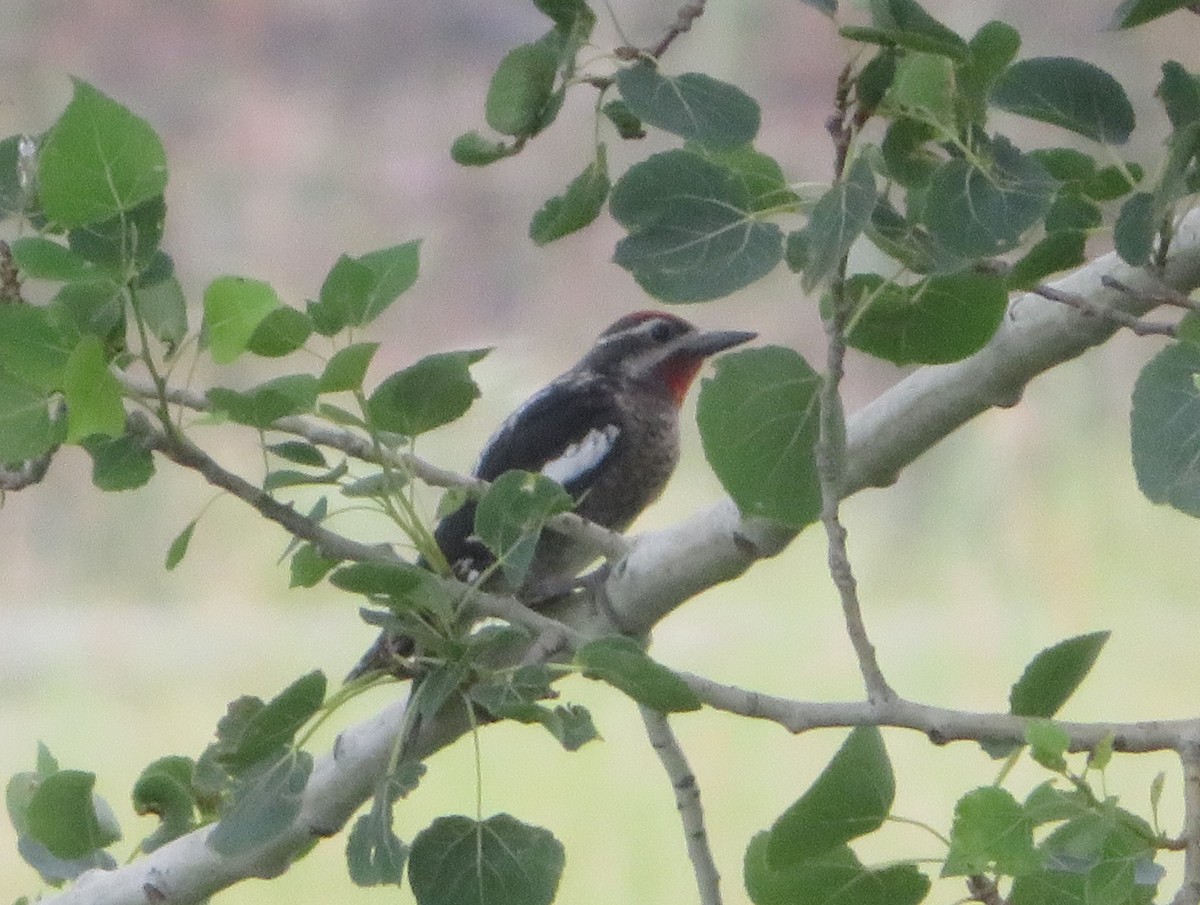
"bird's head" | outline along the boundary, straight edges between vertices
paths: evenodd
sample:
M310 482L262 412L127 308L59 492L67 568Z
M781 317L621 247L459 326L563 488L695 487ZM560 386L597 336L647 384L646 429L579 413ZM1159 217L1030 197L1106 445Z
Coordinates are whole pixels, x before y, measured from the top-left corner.
M579 366L637 383L664 386L677 405L681 403L700 368L707 357L755 338L757 333L744 331L703 331L676 315L652 311L641 311L624 316L604 330Z

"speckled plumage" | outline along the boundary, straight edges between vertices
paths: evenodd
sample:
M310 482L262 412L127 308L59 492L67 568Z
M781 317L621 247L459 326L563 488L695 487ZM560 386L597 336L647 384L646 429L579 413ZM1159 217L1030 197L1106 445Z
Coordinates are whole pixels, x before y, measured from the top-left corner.
M679 459L679 405L705 357L752 338L754 334L737 332L702 332L675 315L641 311L622 318L605 330L581 361L532 396L499 427L484 448L473 474L488 482L513 469L550 473L574 497L578 515L612 530L624 531L662 492ZM435 539L457 575L466 578L483 570L493 561L490 552L472 536L476 504L469 502L437 524ZM593 558L553 531L544 531L524 587L510 590L521 596L537 596L539 587L575 577ZM412 652L410 639L382 637L351 674L351 678L394 663L394 655Z

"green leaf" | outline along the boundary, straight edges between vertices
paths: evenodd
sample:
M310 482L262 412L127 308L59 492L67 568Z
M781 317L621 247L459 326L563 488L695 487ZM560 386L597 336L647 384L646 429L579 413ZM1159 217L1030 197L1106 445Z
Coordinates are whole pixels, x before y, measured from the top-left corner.
M42 141L38 161L39 199L46 217L61 226L69 228L104 220L120 214L162 193L167 181L166 159L162 143L149 124L85 82L75 79L73 99Z
M1120 28L1128 28L1140 25L1191 5L1192 0L1124 0L1117 9L1114 18L1114 26Z
M706 457L722 485L745 514L771 518L796 527L811 523L820 512L820 493L813 452L819 431L818 396L821 379L797 352L784 347L763 347L722 356L715 361L715 377L703 379L699 396L697 418Z
M1073 229L1049 233L1015 263L1007 275L1008 290L1029 290L1052 274L1081 265L1084 261L1086 236L1082 231Z
M305 374L281 376L242 392L219 387L211 388L206 395L214 408L226 414L234 421L261 429L267 429L277 420L288 415L311 411L316 403L318 384L317 377Z
M1154 195L1146 192L1137 192L1130 196L1122 206L1114 227L1114 245L1121 258L1132 266L1140 266L1148 262L1154 247L1154 241L1163 216L1156 204Z
M646 133L642 121L634 115L627 105L622 100L614 99L604 104L601 111L616 129L619 137L626 140L640 139L645 137Z
M76 227L69 232L68 239L71 248L75 253L109 271L123 282L131 272L147 272L154 266L165 225L166 208L163 195L156 195L124 212L100 221Z
M274 289L267 283L240 277L224 276L213 280L204 292L204 325L214 361L220 364L232 362L246 349L257 327L269 313L279 307L281 303Z
M517 46L504 57L490 82L485 104L485 117L491 128L504 135L525 136L533 134L543 125L546 112L551 103L559 64L558 55L548 42L536 42Z
M30 278L65 282L90 278L96 269L86 260L58 242L39 236L28 236L13 240L10 245L13 261L24 275Z
M874 726L855 728L811 787L777 819L771 829L767 850L768 863L777 867L790 865L817 854L834 850L855 838L868 834L879 828L890 813L895 791L892 769L879 730Z
M521 588L532 563L538 541L546 521L554 515L572 510L575 501L558 483L542 475L513 469L494 480L478 502L475 513L474 530L480 541L495 555L510 587Z
M801 284L805 292L811 292L814 287L836 270L868 223L876 202L876 188L873 173L865 156L860 156L853 163L843 179L833 185L818 201L810 216L806 231L808 235L807 261Z
M1012 905L1041 905L1063 903L1086 905L1149 905L1154 899L1155 888L1164 871L1153 863L1155 833L1144 820L1110 805L1079 814L1055 829L1039 846L1045 857L1046 869L1016 877L1008 898Z
M108 492L131 490L145 485L154 476L155 468L152 455L142 442L126 434L113 438L97 435L90 436L82 444L92 459L92 482L98 489Z
M854 275L846 284L846 297L856 302L847 336L848 345L897 364L921 363L938 364L960 360L982 348L999 327L1007 306L1006 286L1003 277L963 270L959 273L931 276L909 287L888 283L875 274Z
M843 845L784 866L773 864L768 857L769 832L761 832L751 840L744 858L744 882L751 900L758 905L916 905L924 899L931 887L928 878L913 865L905 864L872 871L864 867L848 846Z
M308 673L295 681L253 715L244 728L235 748L220 758L227 767L235 771L242 770L259 761L277 756L280 750L291 744L294 735L323 705L327 682L324 674L319 670Z
M1162 350L1144 367L1136 382L1132 397L1131 430L1132 457L1139 488L1147 498L1156 503L1166 503L1188 514L1200 517L1200 390L1195 379L1200 372L1200 349L1189 343L1177 343Z
M1074 233L1085 234L1100 227L1103 223L1103 215L1098 205L1080 192L1070 191L1060 191L1045 218L1044 224L1047 234L1062 233ZM1073 253L1075 240L1071 238L1060 240L1064 245L1064 251L1069 250ZM1073 257L1072 253L1063 257Z
M834 16L837 11L837 0L801 0L807 5L830 17Z
M0 370L0 463L18 463L41 455L63 441L66 423L57 423L51 420L46 392Z
M1070 745L1070 738L1066 730L1048 719L1033 719L1025 726L1025 739L1030 748L1030 754L1034 761L1048 770L1065 775L1067 769L1065 757Z
M132 296L134 305L144 320L152 335L172 347L178 345L188 333L187 303L181 285L175 277L171 277L137 288Z
M303 312L287 306L281 306L269 311L257 325L246 343L246 350L254 354L265 357L280 357L285 356L301 348L313 332L313 324L311 318Z
M1142 179L1144 175L1143 169L1137 163L1128 163L1123 166L1113 165L1097 170L1094 176L1087 180L1081 188L1086 197L1099 202L1113 200L1129 193Z
M186 553L198 522L198 518L190 521L185 527L171 542L165 560L165 568L169 571L173 570L183 559Z
M381 382L368 399L367 411L376 429L413 437L455 420L465 413L480 391L470 375L469 368L483 358L489 350L475 349L431 354L405 369L391 375Z
M348 255L341 255L326 276L321 287L318 300L309 304L308 311L317 332L326 336L333 336L346 327L356 323L358 314L364 309L377 281L376 275L369 267Z
M713 149L730 149L749 144L759 131L760 111L756 101L736 87L701 73L688 73L678 76L663 75L653 62L641 61L617 73L616 84L629 110L644 122Z
M365 595L377 601L381 598L394 613L401 614L412 610L434 615L443 622L451 622L454 617L454 608L446 593L428 570L419 566L401 562L391 563L358 563L342 566L330 576L330 583L343 590Z
M1041 651L1028 665L1010 693L1010 709L1013 715L1050 718L1057 712L1087 675L1110 635L1106 630L1067 639Z
M29 305L0 305L0 368L29 385L47 391L61 389L64 372L73 347L52 322L48 309Z
M885 100L888 110L899 111L925 123L936 124L944 133L957 130L955 70L953 62L946 57L931 53L910 53L903 56L898 64L896 74Z
M932 175L925 201L925 221L935 239L953 254L968 258L996 255L1015 247L1026 230L1033 226L1050 207L1058 184L1036 159L1022 153L1000 135L992 143L992 160L985 170L965 158L954 158L941 165Z
M290 574L289 587L313 587L317 584L337 565L337 561L323 557L314 545L307 543L301 545L292 556L290 562Z
M838 32L849 39L888 46L893 45L921 52L936 53L956 60L965 58L967 51L966 43L954 32L930 15L914 0L871 0L872 27L844 26Z
M994 872L1016 877L1042 867L1042 859L1033 845L1033 822L1007 790L992 786L977 789L964 795L956 804L949 848L941 876L967 876Z
M320 485L338 485L348 472L349 466L345 460L322 473L318 474L291 469L282 469L269 472L263 480L263 489L270 493L282 488L289 487Z
M120 838L120 832L111 824L111 813L103 814L97 808L97 799L93 791L96 776L92 773L74 770L59 770L43 779L32 796L25 816L30 836L43 844L56 857L67 859L81 858L94 850L103 848Z
M376 797L373 806L369 812L357 818L348 836L346 851L348 870L352 882L361 887L366 887L401 883L409 849L394 833L392 827L392 807L386 797Z
M1181 129L1192 123L1200 120L1200 77L1187 71L1182 65L1174 61L1168 61L1162 64L1163 76L1156 93L1161 100L1174 129Z
M319 380L319 392L325 393L360 390L368 368L380 344L376 342L355 343L337 351L328 362Z
M769 213L784 209L794 209L798 204L798 197L788 184L780 165L774 158L749 146L725 150L716 150L698 145L688 145L685 150L694 151L727 170L745 186L751 211Z
M704 301L725 296L760 279L782 260L782 232L776 224L761 221L754 216L754 199L741 175L690 151L676 150L658 154L630 168L615 186L610 201L610 213L631 233L617 244L613 261L630 271L645 291L666 302Z
M477 131L471 131L457 137L451 146L451 157L457 163L464 166L485 166L515 154L519 148L502 141L494 141L487 138Z
M191 784L195 764L190 758L179 756L167 756L157 760L144 769L135 784L132 793L132 801L135 812L143 816L150 814L159 817L160 823L157 829L139 845L142 851L148 852L194 829L196 816L195 799Z
M997 79L990 96L992 104L1004 110L1065 128L1099 142L1119 144L1127 141L1134 127L1134 111L1121 85L1109 74L1095 65L1071 57L1043 57L1019 61L1011 66Z
M937 128L930 123L909 117L897 116L888 126L880 147L886 168L886 174L900 184L910 188L926 185L939 164L939 159L926 146L938 136Z
M234 788L231 803L207 838L207 844L219 854L226 856L243 855L265 844L288 828L300 812L303 792L312 770L313 762L311 754L287 749L278 759L262 760L245 772Z
M109 278L67 283L62 285L49 306L44 311L53 329L57 331L66 349L82 335L96 336L104 341L108 350L114 353L124 350L126 329L126 291Z
M1020 47L1020 35L1010 24L993 20L981 27L968 44L969 56L956 67L956 78L959 97L958 103L965 121L982 127L986 121L988 96L994 82L1013 60Z
M374 288L368 293L360 306L354 310L354 317L351 323L356 326L365 326L376 318L414 284L419 274L419 256L421 241L412 240L407 242L366 253L357 258L358 263L368 268L375 276Z
M409 861L410 884L418 905L491 905L502 902L506 905L549 905L554 899L565 861L564 848L548 830L527 825L506 814L498 814L480 823L465 816L440 817L414 839Z
M597 147L597 157L586 169L569 184L564 194L549 199L533 217L529 229L530 237L537 245L541 246L585 227L596 219L608 197L611 185L607 170L607 156L603 144Z
M64 369L63 390L68 412L66 438L68 442L76 442L93 435L120 437L125 431L125 415L120 384L109 370L107 358L100 341L94 337L84 337L72 352Z
M319 448L308 442L296 440L270 444L264 448L271 453L293 463L313 467L327 467L327 460Z
M698 710L702 703L685 682L668 669L650 658L634 640L623 636L609 636L587 643L576 651L574 660L586 677L601 680L620 690L639 703L663 713Z

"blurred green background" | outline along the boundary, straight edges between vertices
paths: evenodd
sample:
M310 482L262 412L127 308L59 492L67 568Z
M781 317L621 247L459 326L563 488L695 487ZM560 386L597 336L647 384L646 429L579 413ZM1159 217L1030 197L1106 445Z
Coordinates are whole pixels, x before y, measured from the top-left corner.
M476 371L485 395L469 417L422 442L424 456L466 471L486 433L525 395L569 364L609 320L652 303L609 258L618 231L608 222L539 251L524 236L530 215L587 163L591 140L589 91L569 99L563 121L514 160L481 171L455 168L447 151L456 134L480 126L487 79L505 50L545 29L531 3L399 0L8 0L0 17L0 135L45 129L70 97L69 74L84 78L149 120L165 139L171 170L167 247L193 300L213 276L229 272L268 280L293 304L313 295L335 258L423 236L421 281L374 331L383 342L374 378L431 350L492 344L498 348ZM1070 718L1123 720L1188 716L1200 711L1195 653L1200 630L1195 558L1200 525L1141 499L1127 461L1127 395L1154 343L1124 337L1035 383L1021 407L983 416L909 469L894 488L862 494L844 507L869 627L890 681L906 697L967 709L1004 709L1009 686L1035 651L1069 635L1108 627L1115 632L1093 675L1066 708ZM129 809L128 792L141 767L159 755L202 751L227 701L243 693L267 697L314 666L340 677L374 634L355 617L358 601L327 588L288 592L286 570L275 563L287 539L228 498L208 506L184 564L169 574L161 566L170 539L213 498L199 479L166 469L143 491L107 496L91 488L84 454L64 450L43 485L6 497L0 519L0 777L31 768L39 739L68 767L95 770L131 841L150 831ZM496 726L482 734L485 813L504 811L551 829L568 848L562 903L688 901L693 889L670 789L644 739L635 708L614 693L581 680L563 684L564 696L591 706L605 740L568 756L540 730ZM666 663L735 684L807 699L855 699L861 685L824 564L823 538L810 530L784 554L683 607L656 631L654 653ZM796 181L828 180L832 153L823 125L846 49L824 19L794 0L752 3L711 0L706 15L665 61L671 71L700 68L752 92L765 108L761 143ZM844 736L831 731L794 738L780 729L705 711L675 721L699 779L728 902L742 903L741 851L809 784ZM1140 129L1129 155L1153 166L1165 120L1150 100L1163 58L1196 68L1196 19L1179 15L1129 35L1104 32L1114 1L927 3L927 7L965 35L993 17L1013 21L1024 35L1023 55L1077 54L1116 71L1138 107ZM936 749L913 733L886 734L899 773L897 813L948 830L954 799L994 777L996 766L971 745ZM750 328L821 360L815 306L780 274L723 302L685 312L702 324ZM222 904L408 901L407 892L351 888L342 865L342 840L330 840L277 882L249 882L217 898ZM398 809L398 831L409 838L437 814L474 812L473 749L466 739L432 760L424 785ZM666 526L720 496L689 426L684 463L667 494L638 527ZM1153 773L1168 770L1164 828L1178 830L1180 779L1171 757L1117 758L1108 787L1145 814ZM629 42L647 45L673 20L677 0L611 0ZM11 826L0 819L0 903L37 890L37 876L18 859ZM910 827L889 827L862 849L866 858L942 854L935 839ZM854 357L847 388L851 409L897 381L898 370ZM228 466L258 474L253 447L227 434L198 434ZM1064 134L1020 126L1026 144L1066 141ZM605 15L596 36L603 49L623 42ZM614 172L646 148L610 147ZM377 537L383 525L344 519L337 526ZM962 885L940 884L930 902L960 899ZM364 716L394 692L384 688L355 707ZM1041 776L1018 770L1018 795Z

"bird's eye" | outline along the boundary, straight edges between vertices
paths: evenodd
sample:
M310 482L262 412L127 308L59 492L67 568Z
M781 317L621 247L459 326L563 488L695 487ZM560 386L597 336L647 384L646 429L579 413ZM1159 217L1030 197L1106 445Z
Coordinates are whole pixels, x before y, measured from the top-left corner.
M651 338L657 342L664 342L670 338L671 332L669 324L664 321L657 321L651 326L650 333Z

